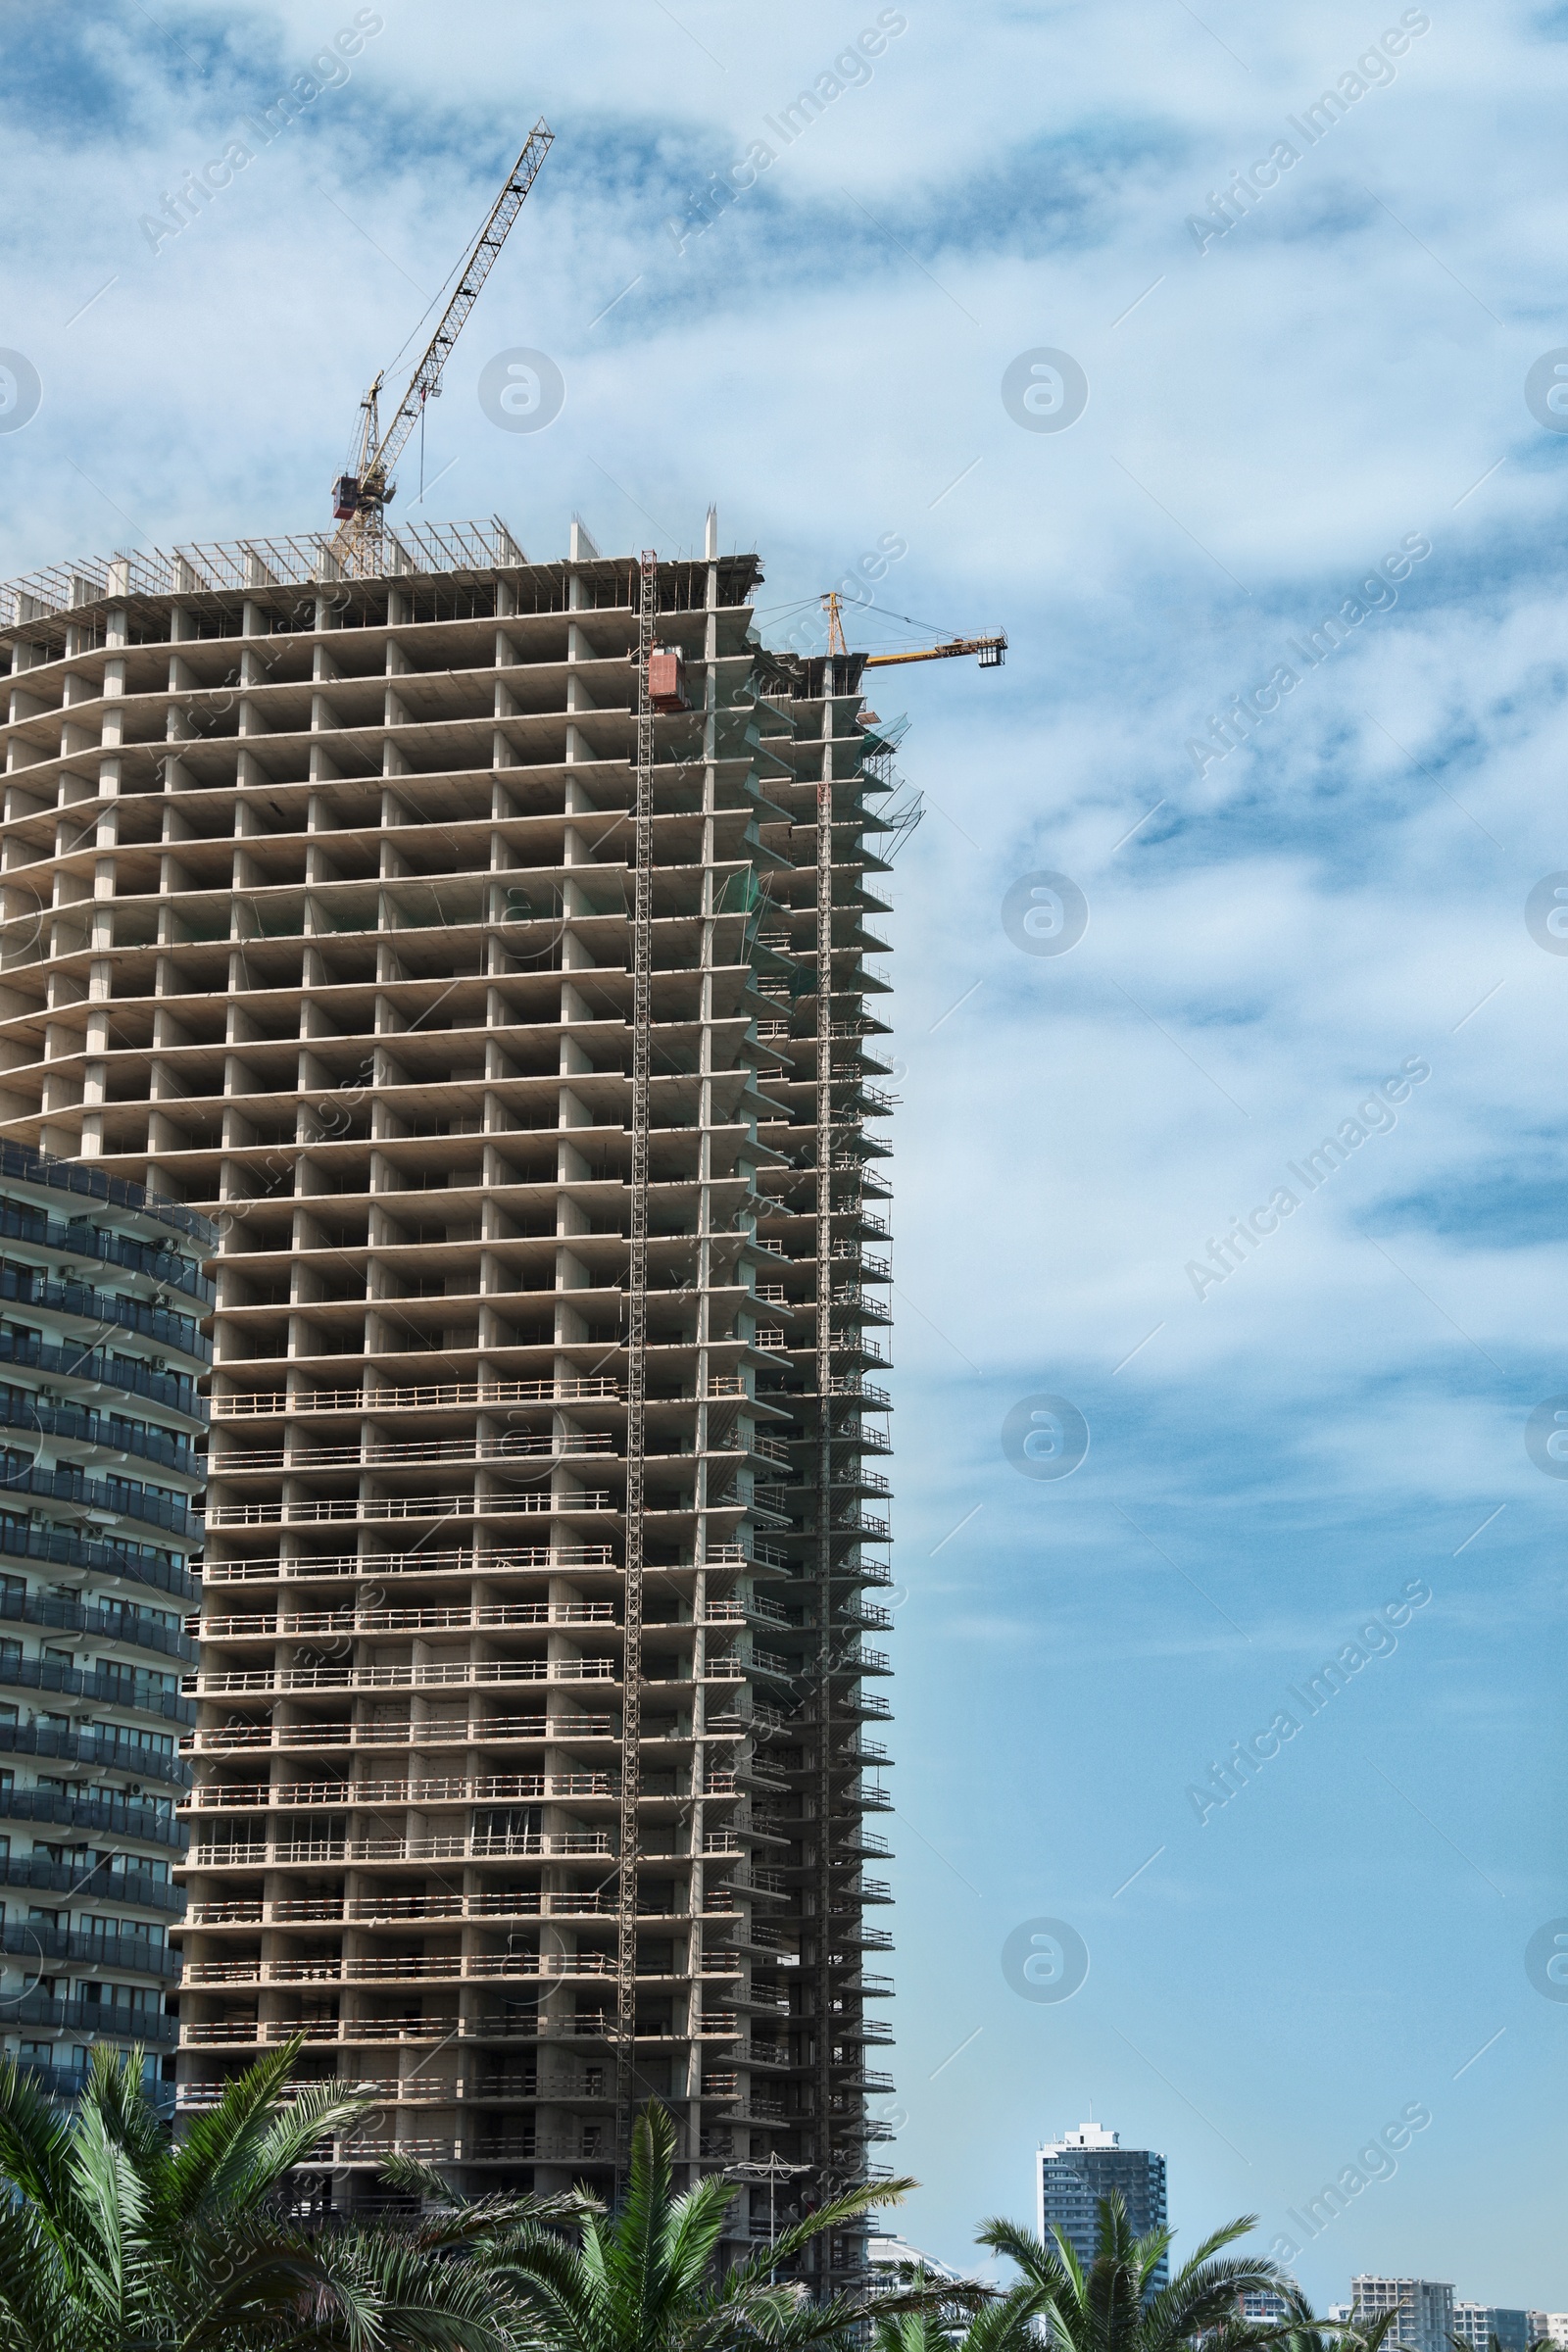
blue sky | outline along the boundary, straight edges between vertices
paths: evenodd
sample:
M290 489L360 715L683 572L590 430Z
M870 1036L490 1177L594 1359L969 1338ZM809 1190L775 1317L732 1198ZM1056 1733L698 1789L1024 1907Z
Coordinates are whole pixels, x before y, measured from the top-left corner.
M1526 1977L1530 1936L1568 1910L1562 1848L1562 1555L1568 1489L1526 1454L1528 1414L1564 1391L1563 1116L1568 963L1526 929L1528 893L1568 863L1568 666L1559 597L1568 443L1526 406L1527 371L1567 340L1564 9L1101 0L1095 5L652 4L384 6L353 68L157 250L138 220L277 100L353 7L34 4L0 27L0 177L13 233L2 342L38 368L42 407L0 444L0 573L122 544L319 528L365 381L415 324L539 113L558 141L431 412L426 512L506 517L531 554L560 555L575 510L607 550L692 548L713 499L724 543L762 551L771 627L891 537L906 544L875 597L940 631L1006 627L1004 670L954 663L875 677L878 707L913 720L901 761L930 809L898 868L898 1943L897 2161L920 2178L907 2233L960 2263L983 2214L1029 2214L1032 2146L1093 2115L1168 2155L1178 2250L1232 2213L1254 2210L1324 2304L1360 2269L1449 2278L1471 2299L1568 2308L1558 2161L1568 2012ZM1431 1593L1229 1801L1200 1813L1188 1792L1410 1586ZM1216 1285L1186 1271L1408 1062L1430 1073ZM475 399L485 360L520 345L556 359L567 399L547 432L497 432ZM1005 1414L1034 1395L1066 1396L1090 1425L1089 1457L1067 1480L1021 1478L1001 1450ZM1062 2003L1020 1999L1001 1970L1007 1935L1038 1917L1068 1921L1090 1949L1088 1981ZM1091 911L1070 954L1021 953L1001 921L1009 887L1039 870L1069 875ZM1088 377L1088 407L1062 431L1024 430L1003 403L1004 371L1039 349L1066 351ZM1432 2122L1313 2238L1288 2220L1411 2104ZM887 45L788 145L766 126L882 17ZM763 138L776 156L699 237L689 230L704 185ZM1350 602L1343 645L1311 665L1290 649ZM1210 721L1276 679L1223 759ZM1210 197L1273 156L1223 235ZM1324 89L1344 93L1343 119L1298 126ZM873 609L860 643L909 634Z

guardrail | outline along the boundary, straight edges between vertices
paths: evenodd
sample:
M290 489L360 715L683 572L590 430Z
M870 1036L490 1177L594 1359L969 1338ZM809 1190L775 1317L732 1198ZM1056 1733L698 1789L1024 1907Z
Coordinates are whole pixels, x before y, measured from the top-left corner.
M233 1419L291 1412L361 1412L373 1416L395 1410L567 1400L619 1399L621 1386L611 1377L583 1377L555 1380L444 1384L401 1389L232 1393L211 1399L214 1419Z
M78 1161L58 1159L10 1141L0 1143L0 1174L122 1206L186 1233L209 1250L217 1249L217 1230L207 1218L177 1202L147 1194L143 1188Z
M51 1659L9 1659L0 1654L0 1686L60 1692L124 1706L159 1715L169 1721L193 1724L197 1715L193 1702L182 1695L147 1690L136 1690L133 1679L68 1668Z
M216 1298L216 1286L201 1273L200 1262L183 1256L174 1250L146 1245L126 1236L102 1233L84 1221L63 1223L50 1219L45 1212L16 1201L0 1200L0 1237L19 1240L74 1256L86 1256L141 1274L163 1286L177 1288L210 1306Z
M112 1358L88 1346L74 1347L22 1339L9 1332L0 1332L0 1364L8 1363L62 1378L74 1379L95 1387L110 1386L165 1405L194 1420L206 1419L206 1400L197 1394L192 1376L156 1372Z
M55 1281L0 1264L0 1298L104 1325L114 1324L208 1364L212 1360L213 1345L198 1329L194 1319L81 1284Z

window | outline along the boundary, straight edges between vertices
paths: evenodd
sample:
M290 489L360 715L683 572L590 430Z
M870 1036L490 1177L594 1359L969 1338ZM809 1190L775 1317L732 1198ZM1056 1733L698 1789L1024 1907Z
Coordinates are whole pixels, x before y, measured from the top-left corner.
M127 1857L122 1853L116 1852L100 1857L101 1861L111 1876L131 1874L151 1879L156 1882L167 1882L169 1874L168 1861L150 1859L140 1856Z
M147 1926L132 1920L109 1915L87 1915L80 1920L78 1932L98 1941L133 1937L155 1948L162 1948L167 1937L163 1926Z
M126 2017L151 2012L162 2014L163 1996L159 1991L94 1980L77 1981L74 1990L75 1997L85 2005Z

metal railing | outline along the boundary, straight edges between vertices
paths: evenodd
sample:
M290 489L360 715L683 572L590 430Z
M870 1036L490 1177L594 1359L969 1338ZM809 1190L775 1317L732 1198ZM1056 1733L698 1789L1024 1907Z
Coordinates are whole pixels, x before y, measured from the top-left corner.
M95 1864L55 1862L35 1850L31 1857L0 1857L0 1886L27 1888L94 1901L106 1899L176 1913L184 1909L184 1889L145 1872L112 1870L109 1856L100 1857Z
M175 1980L182 1973L179 1951L133 1933L116 1936L68 1932L44 1926L13 1922L0 1929L0 1950L23 1957L102 1965Z
M0 1723L0 1753L22 1753L73 1761L132 1773L186 1788L192 1781L192 1768L172 1750L167 1754L139 1746L134 1731L111 1725L77 1731L57 1729L42 1723L24 1724Z
M0 1365L10 1364L96 1386L112 1386L169 1407L196 1420L206 1419L206 1401L196 1392L192 1376L158 1372L110 1356L87 1346L59 1345L21 1338L10 1332L0 1332Z
M161 1816L152 1807L83 1794L62 1794L39 1788L0 1788L0 1817L61 1826L74 1830L93 1830L172 1847L183 1854L188 1842L188 1829L172 1814Z
M588 1431L548 1434L508 1433L498 1439L467 1437L397 1444L362 1443L285 1451L281 1445L262 1449L226 1450L211 1458L210 1471L216 1477L256 1470L302 1474L323 1469L433 1463L484 1463L556 1458L613 1451L612 1433Z
M213 1345L198 1329L194 1319L81 1284L58 1281L8 1265L0 1265L0 1299L87 1320L103 1326L113 1324L208 1364L212 1360Z
M178 2034L177 2022L158 2008L131 2008L123 2004L74 1999L57 1999L38 1993L29 1993L8 2007L7 2016L14 2028L49 2028L107 2035L147 2044L172 2044Z
M208 1783L194 1790L187 1809L197 1811L271 1808L375 1807L398 1804L478 1803L609 1796L617 1792L618 1781L608 1773L523 1774L365 1781L239 1784Z
M532 1491L494 1494L483 1496L456 1494L416 1496L395 1495L285 1499L279 1502L248 1502L206 1506L204 1523L211 1528L318 1524L340 1521L539 1515L569 1516L581 1511L598 1511L612 1508L609 1490L586 1490L569 1498Z
M207 1561L202 1570L203 1587L257 1581L296 1582L318 1576L379 1579L387 1575L431 1573L491 1576L509 1571L549 1570L564 1566L612 1566L614 1560L611 1545L519 1545L497 1549L419 1550L410 1554L361 1555L357 1553L306 1556L287 1561L277 1559Z
M197 1643L178 1626L167 1627L151 1622L150 1613L136 1605L89 1607L66 1597L32 1592L21 1594L5 1590L12 1580L0 1579L0 1621L21 1622L48 1629L77 1632L185 1661L194 1660Z
M172 1249L154 1247L125 1236L103 1233L84 1222L63 1223L49 1218L44 1211L8 1200L0 1201L0 1237L18 1240L73 1256L88 1256L144 1276L163 1286L177 1288L210 1306L216 1297L216 1286L200 1271L200 1263Z
M0 1143L0 1175L91 1198L149 1217L187 1234L210 1250L217 1248L217 1231L207 1218L175 1201L152 1196L128 1181L77 1161L57 1159L11 1141ZM0 589L0 610L7 591Z
M265 1616L207 1617L201 1624L204 1641L239 1638L289 1638L393 1632L463 1631L512 1628L614 1624L613 1604L607 1602L529 1602L436 1608L310 1611Z
M590 1657L559 1660L534 1659L435 1662L402 1665L296 1667L202 1673L186 1679L199 1697L245 1693L339 1689L349 1690L516 1684L542 1682L615 1681L620 1673L617 1659ZM0 1682L9 1678L0 1664Z
M253 1843L192 1847L189 1857L190 1870L253 1869L288 1866L421 1860L462 1860L529 1857L610 1856L614 1850L613 1840L606 1833L557 1833L519 1832L379 1838L325 1838L281 1844Z
M404 1389L259 1392L215 1396L211 1402L214 1419L229 1419L293 1412L362 1412L368 1415L406 1409L430 1409L460 1406L619 1398L622 1390L614 1379L598 1376L548 1380L445 1384Z
M378 1746L398 1748L446 1743L465 1745L509 1740L572 1740L616 1737L618 1722L612 1715L539 1715L481 1718L470 1724L466 1719L439 1722L322 1723L298 1725L246 1724L207 1727L186 1736L185 1744L194 1752L208 1753L267 1749Z
M0 1686L57 1692L125 1706L162 1716L167 1721L194 1724L196 1709L189 1699L176 1693L154 1690L143 1680L137 1689L138 1678L78 1670L49 1658L9 1658L0 1653Z
M324 536L271 536L235 542L179 544L171 553L158 549L122 550L109 557L87 557L40 568L0 585L0 625L17 626L96 605L145 597L166 598L217 593L232 595L289 586L313 588L338 583L344 576L331 540ZM527 559L499 515L484 522L414 522L405 516L383 539L388 567L382 575L406 586L421 577L520 565Z
M192 1508L182 1500L172 1500L149 1492L137 1482L89 1478L76 1466L64 1466L47 1470L30 1469L0 1475L0 1495L23 1494L71 1503L132 1519L181 1537L190 1535L193 1528Z
M111 1413L106 1415L68 1402L44 1399L36 1391L15 1394L0 1394L0 1425L74 1441L114 1452L129 1452L197 1481L205 1478L207 1465L182 1435L134 1427Z

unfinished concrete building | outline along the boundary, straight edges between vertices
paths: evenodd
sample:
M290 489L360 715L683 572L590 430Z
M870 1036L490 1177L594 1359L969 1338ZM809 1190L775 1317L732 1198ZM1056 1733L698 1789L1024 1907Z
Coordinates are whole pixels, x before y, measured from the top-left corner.
M711 516L703 560L602 559L578 528L567 561L530 563L500 523L388 534L359 577L339 578L321 541L252 542L83 564L16 583L0 608L8 660L0 1133L203 1211L220 1228L182 1994L179 2102L192 2110L260 2046L303 2034L302 2073L369 2086L381 2104L362 2134L318 2152L321 2199L354 2202L394 2141L446 2168L462 2186L612 2184L634 2101L656 2094L674 2112L684 2172L734 2167L737 2231L866 2172L878 1993L881 1785L884 1654L887 1243L876 1049L890 748L859 697L859 660L769 656L751 622L759 560L719 554ZM852 2276L864 2249L853 2234L824 2249L823 2275Z

